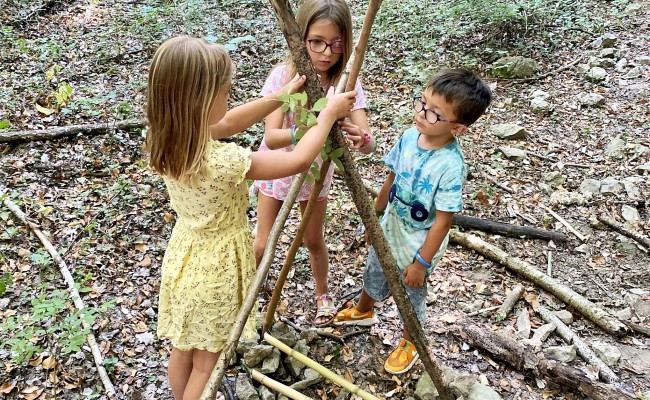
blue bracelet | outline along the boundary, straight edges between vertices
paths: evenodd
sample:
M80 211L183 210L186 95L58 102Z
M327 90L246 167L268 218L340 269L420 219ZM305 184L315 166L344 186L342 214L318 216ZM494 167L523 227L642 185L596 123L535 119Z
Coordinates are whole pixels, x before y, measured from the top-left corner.
M420 253L420 249L418 249L415 255L415 259L423 265L427 270L432 268L432 265L424 260L421 256Z
M290 135L292 144L295 145L299 142L298 141L295 136L297 127L295 124L291 126L290 131Z

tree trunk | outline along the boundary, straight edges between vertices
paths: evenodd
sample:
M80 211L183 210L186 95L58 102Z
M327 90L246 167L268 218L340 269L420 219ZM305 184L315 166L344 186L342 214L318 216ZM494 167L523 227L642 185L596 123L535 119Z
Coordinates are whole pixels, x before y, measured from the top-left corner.
M482 240L476 236L462 233L452 229L450 236L451 241L473 250L503 265L510 270L516 272L559 298L606 331L617 336L623 336L627 330L626 326L593 303L567 286L549 277L521 259L511 256L499 248Z

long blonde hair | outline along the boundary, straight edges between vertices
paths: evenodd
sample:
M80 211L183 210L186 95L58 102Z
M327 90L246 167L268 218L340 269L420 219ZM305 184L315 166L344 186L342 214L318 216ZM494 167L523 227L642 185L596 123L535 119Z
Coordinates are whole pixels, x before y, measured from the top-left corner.
M330 21L336 24L341 30L344 37L344 51L337 63L330 68L328 72L330 76L330 85L335 85L344 71L346 65L352 53L353 48L352 27L352 22L350 10L345 0L306 0L299 8L296 17L296 21L298 25L304 41L307 37L309 27L315 22L323 20ZM287 64L288 77L292 77L296 75L297 70L293 60L289 57Z
M233 67L231 59L223 46L209 43L203 40L186 36L180 36L165 41L157 50L150 65L148 81L146 114L149 122L149 127L144 147L150 154L150 166L159 173L185 183L195 176L203 172L205 165L205 155L210 139L208 118L214 101L220 90L231 80Z

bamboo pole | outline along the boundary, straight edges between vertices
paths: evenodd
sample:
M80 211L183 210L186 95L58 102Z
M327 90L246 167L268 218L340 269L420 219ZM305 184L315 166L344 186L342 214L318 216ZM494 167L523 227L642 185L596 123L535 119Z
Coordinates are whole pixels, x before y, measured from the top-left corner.
M303 394L290 387L283 384L261 373L257 369L251 370L251 375L253 379L270 388L286 396L291 399L298 400L314 400L314 399Z
M7 196L2 203L22 222L30 228L39 239L48 252L57 263L62 274L68 286L70 294L77 309L82 310L85 306L81 298L73 278L66 263L49 240L37 226L29 220L19 207ZM103 365L103 359L91 326L82 319L83 328L89 330L86 340L90 347L93 358L95 362L98 373L108 396L112 400L117 398L114 387ZM5 194L6 188L0 182L0 198Z
M269 334L265 332L264 336L264 340L289 356L294 358L308 367L316 371L326 378L365 400L378 400L380 399L365 391L357 385L348 381L342 377L313 360L299 352L294 350Z
M515 272L556 296L606 331L616 336L623 336L627 330L626 326L593 303L567 286L551 278L519 258L511 256L500 248L484 241L475 235L462 233L455 230L450 230L450 240L453 242L475 251L501 264L510 270Z

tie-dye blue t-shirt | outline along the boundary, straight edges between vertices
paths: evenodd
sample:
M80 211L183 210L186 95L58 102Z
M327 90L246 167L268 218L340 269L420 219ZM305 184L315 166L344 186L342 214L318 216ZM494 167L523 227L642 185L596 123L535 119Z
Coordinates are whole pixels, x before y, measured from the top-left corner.
M460 146L456 139L445 147L434 150L426 150L419 147L417 143L420 134L414 126L405 132L384 159L385 164L396 174L387 208L381 223L397 263L401 270L412 263L416 252L423 244L430 229L434 222L436 210L451 212L462 212L462 187L465 176L465 162ZM436 265L444 253L448 242L448 234L430 264Z

